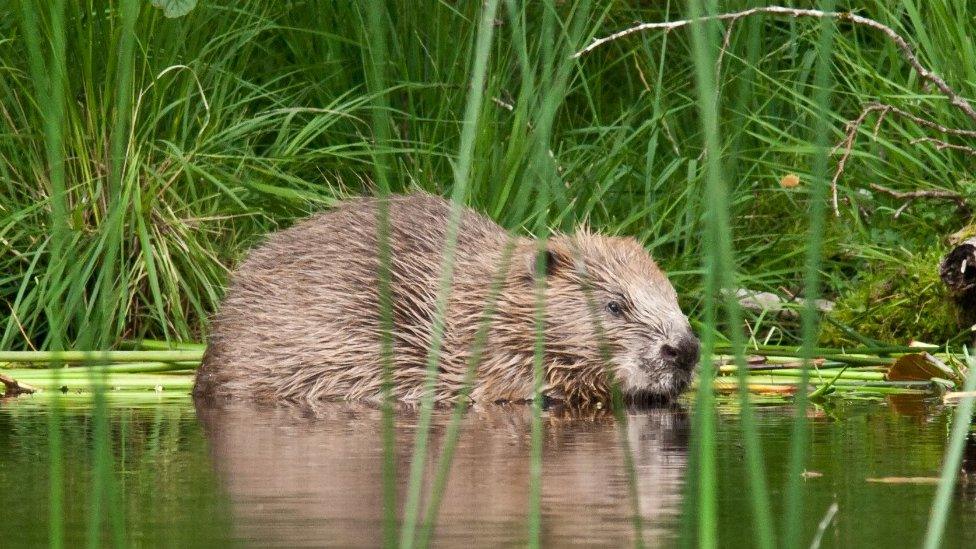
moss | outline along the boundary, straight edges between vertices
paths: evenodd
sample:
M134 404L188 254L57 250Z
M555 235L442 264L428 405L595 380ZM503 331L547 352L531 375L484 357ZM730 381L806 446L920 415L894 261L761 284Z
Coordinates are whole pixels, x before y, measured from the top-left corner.
M830 321L822 323L821 342L827 346L860 344L855 336L839 326L844 326L865 337L887 343L907 343L910 339L934 343L943 343L958 333L960 328L958 317L947 291L938 274L938 266L943 250L931 249L923 253L900 252L886 261L873 261L862 271L849 288L837 301L834 311L827 316Z

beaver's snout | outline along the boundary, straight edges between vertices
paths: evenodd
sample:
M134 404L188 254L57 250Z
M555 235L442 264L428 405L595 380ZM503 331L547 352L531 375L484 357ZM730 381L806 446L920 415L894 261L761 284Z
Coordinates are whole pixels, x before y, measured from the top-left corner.
M698 362L700 350L700 344L698 338L689 331L682 334L672 342L662 345L659 352L663 360L672 367L680 371L689 372L693 371Z

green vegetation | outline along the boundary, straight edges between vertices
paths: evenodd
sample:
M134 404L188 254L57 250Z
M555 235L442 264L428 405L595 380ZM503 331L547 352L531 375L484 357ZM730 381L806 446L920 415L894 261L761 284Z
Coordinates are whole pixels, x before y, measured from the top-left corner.
M845 18L756 15L631 34L574 57L590 41L638 21L663 21L716 13L715 2L662 3L637 9L624 3L560 2L406 2L196 2L183 0L49 2L9 0L0 32L0 362L43 361L53 368L9 370L50 393L54 411L49 422L50 544L63 544L60 392L94 387L91 502L87 538L91 545L126 541L118 513L120 486L115 475L105 392L118 388L186 391L200 346L167 342L202 341L232 264L265 233L350 195L427 190L483 210L508 228L542 236L585 223L602 232L634 235L666 268L703 336L705 352L696 406L683 540L707 547L720 546L716 412L713 350L729 353L737 383L753 524L760 547L806 545L803 469L809 454L808 399L820 400L831 391L916 392L930 381L877 379L879 346L915 338L942 345L959 332L934 272L944 237L967 224L974 193L969 172L976 118L962 98L976 95L976 56L967 8L951 1L876 0L865 5L821 3L824 10L853 8L886 26L880 30ZM420 407L402 522L396 532L392 407L384 407L386 544L424 545L433 535L439 495L420 517L432 401ZM761 380L765 386L798 385L781 525L773 522L764 459L747 389ZM800 346L766 354L801 359L800 368L748 372L741 314L733 293L739 287L808 298L797 324L749 317L754 342ZM529 544L541 543L542 399L534 399L528 518ZM434 382L455 243L449 236L428 369ZM953 472L946 468L927 541L937 545L945 520ZM908 38L921 64L945 78L952 93L911 66L912 58L884 33L887 27ZM945 463L956 461L972 402L962 401ZM837 303L822 334L813 299L823 296ZM870 345L870 355L816 350L818 339L833 345ZM950 200L918 198L907 205L901 192L954 192ZM450 469L450 451L436 469L441 486ZM827 372L812 373L805 365L819 355ZM773 327L776 337L759 340L754 326ZM629 448L624 415L617 415L623 447ZM632 493L636 532L641 530L636 493ZM748 2L725 2L723 11L750 7ZM456 438L461 407L447 432ZM66 361L86 363L80 368L59 368Z
M944 252L940 246L914 253L901 249L890 250L889 260L869 262L852 281L850 289L841 296L824 327L821 342L830 345L845 345L859 344L865 337L875 341L907 343L910 338L918 341L941 343L953 339L960 331L960 323L946 287L940 278L936 268ZM854 337L851 333L859 335L861 339Z
M3 122L0 138L0 349L50 348L52 319L72 346L105 317L108 332L96 336L110 345L127 336L201 341L231 265L263 234L347 195L378 192L374 155L387 166L388 187L395 192L418 188L451 195L478 8L435 3L423 10L392 4L382 17L389 48L381 70L387 88L371 92L366 14L353 3L337 7L305 2L206 3L173 20L145 2L135 22L131 71L118 62L124 25L120 13L92 1L65 3L65 73L52 96L34 77L28 60L50 65L51 23L47 10L39 12L39 51L33 55L17 17L0 20L0 100ZM512 228L535 228L539 217L552 228L568 230L584 220L598 230L634 235L647 245L671 274L695 316L700 318L702 235L708 204L704 192L703 132L698 121L689 32L646 32L611 42L570 63L554 63L567 48L546 50L544 4L524 8L524 23L515 23L501 5L485 83L466 201ZM808 211L822 194L814 184L815 124L824 121L829 145L842 141L846 125L870 102L881 101L950 128L970 128L973 123L934 90L926 90L889 41L877 32L844 24L838 28L829 61L833 84L824 117L813 100L820 22L758 16L736 22L718 72L718 136L728 197L736 285L752 289L801 291ZM821 270L826 298L865 294L866 274L903 264L905 249L928 261L944 237L965 224L951 202L917 199L895 219L902 201L871 189L870 182L901 191L943 189L970 196L969 154L917 139L928 137L966 143L890 113L875 130L875 114L861 127L839 183L840 216L826 215ZM955 4L886 0L859 8L909 37L922 60L966 96L972 90L971 48L959 26ZM683 3L636 11L621 3L592 10L579 24L585 39L627 26L632 20L670 20L687 13ZM551 177L548 208L536 210L535 129L548 127ZM57 143L47 142L47 105L64 110ZM390 136L373 143L377 108L390 123ZM576 3L556 4L553 16L562 21L580 12ZM47 167L51 151L64 156L64 175ZM955 327L937 329L921 319L926 335L943 335ZM788 173L800 178L792 189L779 184ZM919 307L907 307L904 319L919 317ZM931 316L944 321L937 302ZM831 174L841 151L830 157Z

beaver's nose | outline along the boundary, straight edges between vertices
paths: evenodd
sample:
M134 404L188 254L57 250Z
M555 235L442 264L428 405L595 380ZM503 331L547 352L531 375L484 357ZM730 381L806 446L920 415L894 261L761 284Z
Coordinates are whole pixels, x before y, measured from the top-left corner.
M664 344L661 348L661 353L662 357L676 368L687 371L693 370L696 366L699 358L700 348L699 340L695 336L689 332L681 336L675 342Z

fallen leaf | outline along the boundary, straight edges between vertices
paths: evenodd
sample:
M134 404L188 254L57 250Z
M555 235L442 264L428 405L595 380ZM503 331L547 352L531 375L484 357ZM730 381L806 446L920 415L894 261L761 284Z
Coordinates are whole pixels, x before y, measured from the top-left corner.
M866 482L890 484L936 484L941 480L937 477L881 477L879 478L866 478Z
M886 375L887 381L928 381L935 377L952 379L956 377L954 373L945 363L928 353L914 353L901 356L890 367Z

